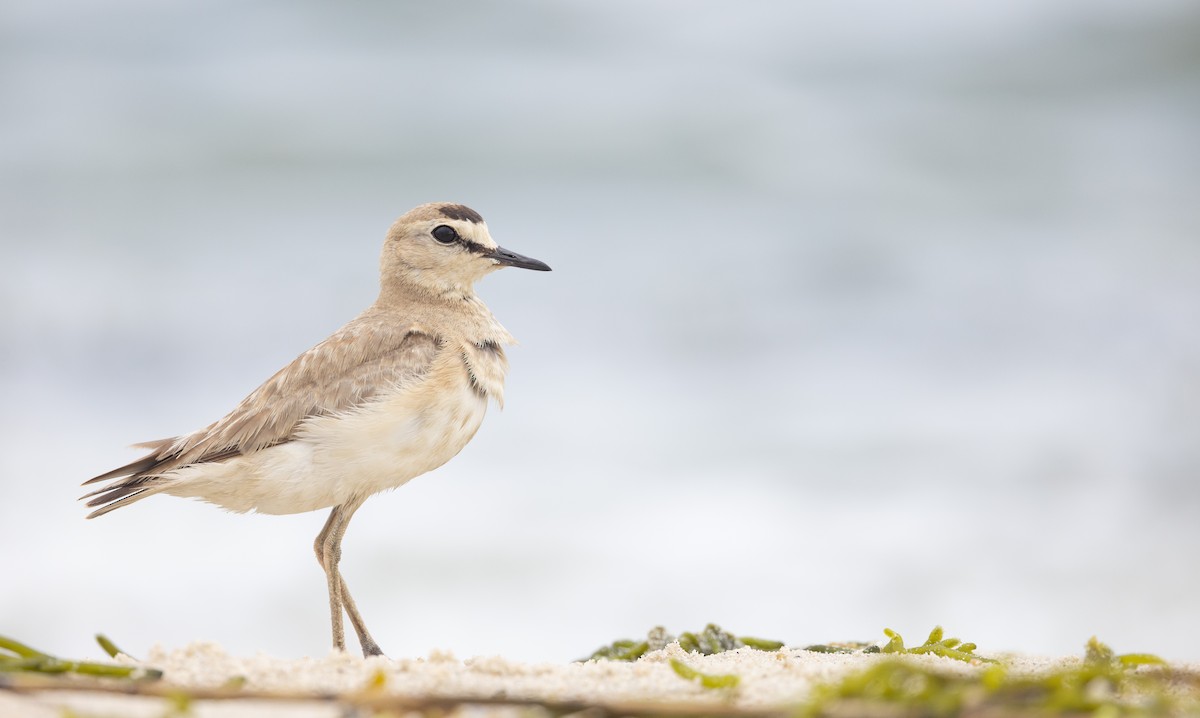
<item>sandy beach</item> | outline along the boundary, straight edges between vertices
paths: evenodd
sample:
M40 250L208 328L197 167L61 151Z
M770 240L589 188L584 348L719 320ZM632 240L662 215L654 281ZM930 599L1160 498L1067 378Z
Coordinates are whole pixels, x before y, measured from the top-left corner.
M806 703L815 688L897 657L887 654L829 654L794 648L766 651L744 647L708 656L686 652L676 642L632 662L597 660L569 663L522 663L491 655L461 659L448 652L434 652L422 658L360 658L346 653L295 660L266 656L234 657L214 643L195 643L179 649L155 649L138 664L163 670L163 680L139 684L153 695L130 696L120 691L131 682L76 682L71 690L57 690L52 682L33 689L42 676L32 676L21 690L0 692L0 716L57 717L64 715L154 717L176 715L223 718L308 718L445 711L477 715L529 715L534 705L553 715L590 709L608 715L632 714L687 715L699 712L756 715L787 713ZM907 655L902 658L916 668L949 675L977 675L993 663L965 662L932 655ZM1079 665L1081 658L1001 656L1007 670L1015 674L1038 674ZM736 687L708 688L679 674L672 662L709 676L738 676ZM121 655L117 662L136 663Z

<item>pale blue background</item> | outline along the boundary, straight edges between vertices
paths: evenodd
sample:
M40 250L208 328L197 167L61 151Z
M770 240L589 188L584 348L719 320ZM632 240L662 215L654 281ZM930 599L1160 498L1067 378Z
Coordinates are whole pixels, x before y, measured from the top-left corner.
M989 649L1077 654L1092 633L1122 650L1200 661L1200 476L1200 6L1187 2L527 2L457 4L8 0L0 11L0 437L0 630L66 655L97 655L89 635L101 629L132 652L215 639L237 654L322 655L328 650L325 583L309 547L325 516L247 517L164 496L86 523L78 483L137 455L126 444L194 429L220 416L253 387L374 299L378 246L393 217L426 200L459 200L481 211L501 244L551 263L552 275L507 270L484 281L480 292L523 345L512 350L508 409L490 415L476 440L450 465L362 508L347 534L344 571L380 643L392 656L423 655L432 648L560 662L662 622L678 632L715 620L741 633L807 642L879 638L885 625L918 640L936 623Z

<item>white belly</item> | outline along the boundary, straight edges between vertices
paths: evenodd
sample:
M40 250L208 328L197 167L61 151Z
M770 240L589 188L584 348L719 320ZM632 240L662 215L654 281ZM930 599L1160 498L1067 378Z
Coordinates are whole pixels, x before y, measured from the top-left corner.
M441 465L460 452L477 431L486 413L487 397L473 387L463 365L458 361L437 367L416 384L380 396L348 413L307 418L300 426L294 440L219 463L197 464L170 473L171 485L165 491L173 495L197 497L234 511L255 511L271 514L299 513L339 505L354 497L364 497L402 484Z

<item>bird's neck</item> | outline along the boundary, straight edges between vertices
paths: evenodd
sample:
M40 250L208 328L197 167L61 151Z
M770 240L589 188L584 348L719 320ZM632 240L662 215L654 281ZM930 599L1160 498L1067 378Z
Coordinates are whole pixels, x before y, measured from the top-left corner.
M444 340L461 340L476 344L491 343L501 346L516 343L510 333L498 322L484 303L468 286L466 293L432 294L423 287L401 287L385 285L374 305L366 310L365 315L383 316L385 321L400 322Z
M390 305L397 304L407 305L416 302L472 303L478 301L472 284L459 281L419 269L413 268L411 272L396 276L386 277L382 283L378 303Z

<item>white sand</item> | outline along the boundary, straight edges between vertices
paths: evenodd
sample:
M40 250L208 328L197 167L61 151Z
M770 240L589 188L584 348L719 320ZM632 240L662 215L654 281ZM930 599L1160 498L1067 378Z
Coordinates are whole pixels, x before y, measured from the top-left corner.
M878 654L824 654L791 649L769 652L743 648L711 656L686 653L676 643L632 663L602 661L562 664L525 664L498 657L481 657L459 660L446 651L415 659L360 658L338 653L321 659L284 660L263 655L250 658L231 657L215 644L198 643L174 651L154 650L142 664L164 670L164 684L192 690L218 688L233 680L245 679L241 690L257 692L308 692L421 698L440 697L526 698L552 702L573 701L610 704L720 705L750 709L785 708L804 700L814 685L839 679L849 671L864 669L889 656ZM164 699L56 691L17 696L0 691L0 716L60 717L65 707L82 717L115 715L159 718L166 713ZM318 718L347 715L343 707L332 701L285 702L201 700L192 703L190 716L220 718ZM707 689L676 674L669 664L673 657L706 674L737 674L741 680L737 689ZM1077 660L1008 656L1004 662L1018 671L1044 671ZM946 671L974 671L980 668L936 656L910 656L906 659ZM516 714L520 708L471 708L471 715Z

